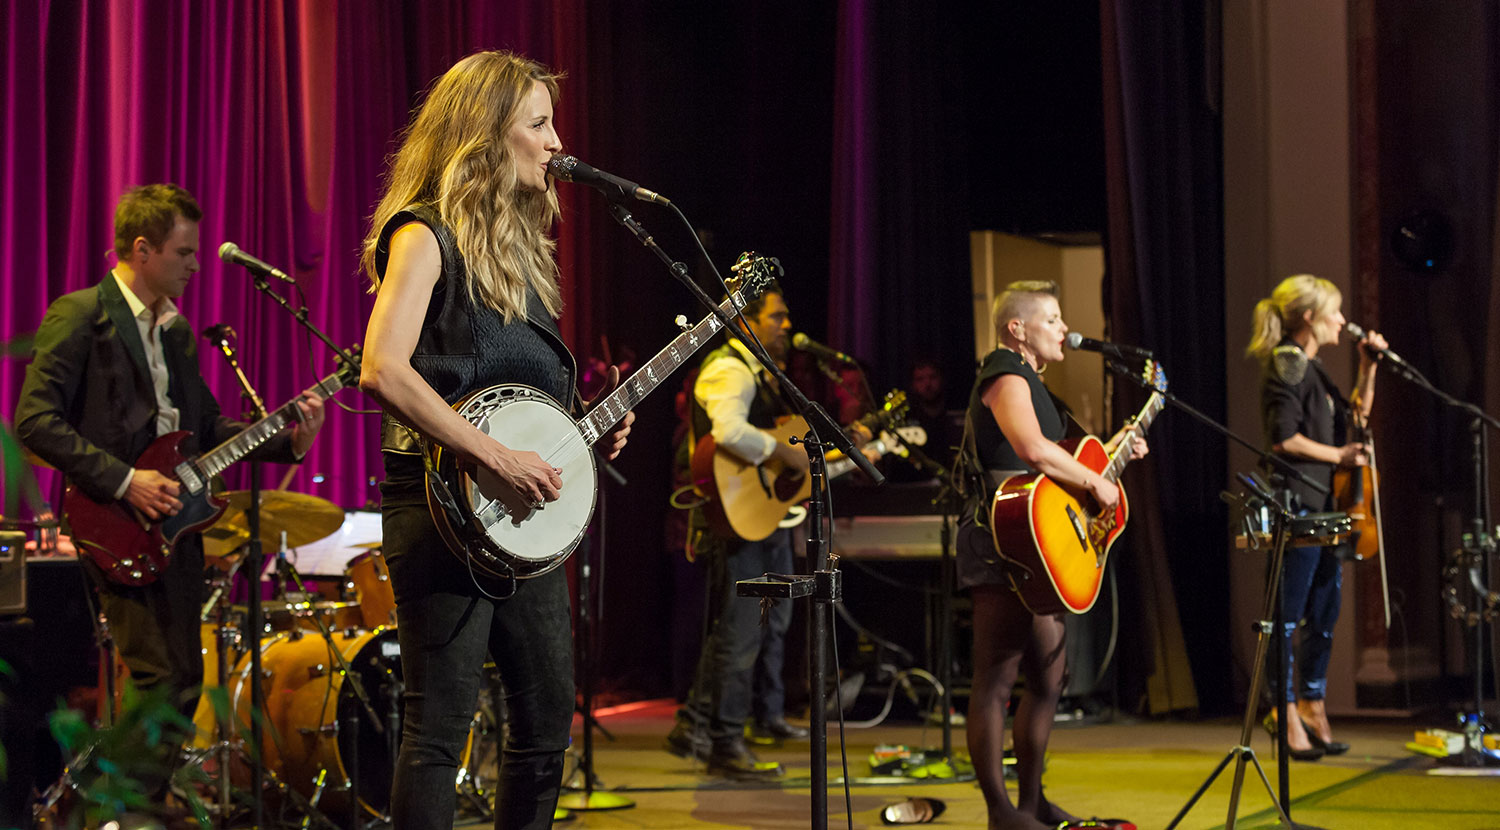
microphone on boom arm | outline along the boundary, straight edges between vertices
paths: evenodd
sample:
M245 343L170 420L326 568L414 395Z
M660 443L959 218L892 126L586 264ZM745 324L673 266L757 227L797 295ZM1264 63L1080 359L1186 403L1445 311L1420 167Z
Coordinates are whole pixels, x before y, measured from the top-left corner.
M627 180L595 168L570 155L555 153L548 162L548 168L552 175L561 180L589 186L599 190L611 199L635 198L647 202L670 206L671 202L667 198Z
M1071 349L1098 352L1117 359L1137 358L1148 359L1154 356L1152 351L1141 347L1102 341L1086 337L1076 332L1070 332L1066 337L1066 345Z
M811 339L804 333L799 332L792 335L791 342L792 347L798 350L807 352L820 358L850 365L858 365L858 361L849 355Z

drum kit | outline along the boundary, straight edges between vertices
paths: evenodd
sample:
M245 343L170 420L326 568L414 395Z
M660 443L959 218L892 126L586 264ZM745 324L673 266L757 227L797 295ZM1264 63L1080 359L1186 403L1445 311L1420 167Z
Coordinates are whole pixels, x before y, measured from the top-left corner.
M378 540L332 538L347 526L344 510L318 497L285 491L262 493L261 533L264 549L281 552L263 578L275 586L272 598L262 601L264 629L248 637L246 607L230 603L242 549L249 538L245 520L246 493L229 493L230 509L203 536L212 592L202 611L201 627L205 669L204 691L193 719L196 733L187 759L211 772L215 812L226 818L235 808L230 792L249 787L249 724L251 720L251 647L259 648L264 691L262 759L269 786L267 797L321 825L346 826L346 822L386 818L401 728L402 675L390 576ZM456 784L463 803L481 814L488 812L498 756L498 697L479 704ZM321 549L309 577L318 577L323 588L309 592L287 551L316 544Z

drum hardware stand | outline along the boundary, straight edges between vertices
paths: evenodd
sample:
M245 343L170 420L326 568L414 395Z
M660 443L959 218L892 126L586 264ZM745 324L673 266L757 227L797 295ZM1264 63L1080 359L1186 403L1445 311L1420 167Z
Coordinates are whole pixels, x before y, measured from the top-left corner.
M252 577L249 591L247 623L250 639L251 703L250 714L251 743L253 747L251 788L252 796L252 826L259 829L264 823L264 790L266 773L261 748L263 744L262 714L265 710L261 654L259 640L263 625L263 610L259 579L264 563L260 531L260 514L262 483L262 470L259 462L251 458L246 460L249 470L249 501L246 511L246 522L249 535L244 560ZM217 347L230 366L242 388L242 395L249 418L256 420L266 417L267 411L261 398L238 363L235 348L228 340L233 331L225 324L206 328L202 335Z
M1221 493L1221 498L1233 505L1259 509L1262 505L1275 517L1270 568L1268 572L1261 617L1256 623L1257 647L1240 739L1169 824L1167 830L1175 828L1232 759L1237 761L1225 830L1233 830L1247 762L1253 763L1274 804L1283 827L1316 830L1305 825L1297 825L1290 818L1290 792L1285 727L1277 729L1279 798L1273 790L1250 745L1269 638L1280 624L1280 588L1283 557L1286 545L1293 533L1290 512L1271 492L1262 480L1253 473L1236 475L1249 494ZM1109 371L1148 391L1160 394L1165 401L1221 435L1256 454L1263 466L1275 468L1278 474L1298 481L1326 495L1330 488L1307 478L1282 458L1253 444L1168 391L1158 389L1128 366L1106 357L1104 364ZM1286 724L1285 679L1275 694L1279 724ZM1287 663L1283 655L1277 675L1284 675ZM1285 636L1277 637L1278 648L1284 646Z
M737 595L773 599L813 598L810 631L809 675L812 689L810 733L811 789L811 827L815 830L827 830L827 811L826 663L827 645L830 632L828 609L842 597L841 572L831 564L822 535L824 484L823 449L828 446L844 452L877 486L886 480L821 406L812 402L785 374L759 341L736 327L733 315L720 309L717 303L693 281L685 264L672 258L619 201L611 201L610 214L665 264L673 277L722 323L727 334L741 341L776 380L781 397L811 424L807 449L813 474L808 553L812 574L782 582L770 575L737 583ZM829 445L817 440L819 434L827 434ZM688 224L674 205L673 210Z
M227 606L228 586L232 584L243 560L237 560L228 573L214 578L214 589L200 616L200 621L206 621L211 614L216 618L215 635L217 689L225 694L224 709L221 713L216 709L216 725L218 740L204 755L216 755L218 762L217 790L220 827L227 827L232 806L231 792L232 786L231 764L235 755L244 756L243 744L233 739L235 711L233 701L228 698L232 628ZM258 645L258 638L252 635L252 640Z
M81 555L79 575L94 632L94 641L99 654L99 663L104 697L96 708L101 728L110 727L114 721L116 674L115 648L106 617L96 603L96 597L88 576L83 571ZM86 764L94 748L90 744L66 764L58 778L38 796L32 806L33 821L39 826L43 817L73 788L72 770Z
M599 487L595 527L599 531L591 537L594 543L577 560L578 621L577 630L577 662L581 675L582 699L582 753L575 775L582 778L582 790L558 798L557 808L578 812L626 809L636 806L636 802L620 793L595 790L598 781L594 771L593 732L597 729L613 740L594 717L593 702L595 663L592 652L596 643L596 629L602 618L602 610L596 608L595 594L602 596L604 549L604 529L606 525L607 488ZM597 592L593 590L591 575L595 546L599 551L601 585ZM600 464L608 470L612 467L600 457ZM612 478L623 480L616 470Z
M236 736L234 701L226 699L227 709L221 716L216 710L217 741L209 747L191 750L187 754L190 762L214 757L218 760L217 809L219 826L227 828L233 811L232 794L232 765L236 759L250 767L255 760ZM245 559L239 559L226 575L215 579L217 584L199 619L207 620L213 614L218 622L215 634L218 688L228 694L230 666L238 661L228 659L232 653L237 656L243 652L243 648L230 649L237 628L228 617L228 600L225 586L231 583ZM306 800L271 771L267 771L266 776L272 786L304 816L300 826L307 829L313 821L330 830L339 830L338 825L316 808L322 789L321 780L313 798ZM259 648L259 637L251 637L252 647ZM245 645L242 637L239 644Z
M361 819L359 764L359 738L360 710L384 740L394 769L399 744L400 700L401 682L390 676L395 692L392 699L392 710L385 719L377 712L358 672L354 671L334 641L332 631L319 613L311 613L309 617L327 646L330 659L335 667L334 673L343 678L345 687L352 691L361 706L344 717L339 717L338 698L334 699L335 742L340 731L348 733L350 761L346 766L348 774L346 789L350 801L349 830L361 830L363 823ZM286 535L283 530L276 561L277 579L280 584L293 584L298 594L306 596L308 592L301 576L286 555ZM310 611L317 608L310 604Z
M258 639L262 626L262 607L258 580L264 565L262 546L260 538L260 464L250 459L250 501L246 513L249 538L246 558L250 573L255 575L256 582L250 591L248 624L256 639L251 651L251 676L252 739L257 749L254 760L252 784L254 788L253 827L261 828L264 818L264 800L262 796L265 774L263 759L259 749L262 739L261 719L258 714L264 711L264 691L262 681L261 652ZM295 318L303 328L326 344L346 366L358 366L352 355L333 341L317 326L310 321L306 306L294 310L285 297L271 290L266 273L247 268L253 277L252 282L256 289L272 299ZM237 375L251 400L259 400L243 373L237 371ZM220 348L233 361L224 333L219 333ZM353 806L354 815L358 816L359 806L357 800ZM264 418L264 405L258 408Z

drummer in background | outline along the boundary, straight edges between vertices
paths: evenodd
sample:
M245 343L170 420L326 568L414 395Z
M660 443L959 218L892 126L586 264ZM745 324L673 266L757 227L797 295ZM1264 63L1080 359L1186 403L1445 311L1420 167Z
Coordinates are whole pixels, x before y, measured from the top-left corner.
M1360 360L1356 388L1347 402L1318 359L1322 347L1336 345L1345 326L1339 289L1328 280L1305 274L1287 277L1254 308L1248 354L1261 361L1261 412L1266 445L1291 463L1302 474L1326 488L1322 493L1299 481L1288 480L1297 513L1325 512L1332 509L1332 484L1335 467L1358 467L1369 463L1364 444L1349 440L1351 409L1366 423L1372 410L1376 369L1373 351L1387 347L1383 336L1368 331L1358 345ZM1288 683L1280 692L1297 712L1286 725L1288 750L1295 760L1311 760L1348 751L1349 744L1334 740L1324 704L1333 632L1339 614L1342 572L1335 547L1308 546L1289 548L1285 555L1282 607ZM1275 707L1264 723L1274 737L1277 726ZM1294 651L1291 640L1301 621L1302 633ZM1273 664L1268 676L1274 684L1277 673Z
M114 223L116 265L97 285L59 297L48 307L35 336L35 354L25 376L15 415L16 434L24 445L95 502L119 500L155 522L181 510L178 482L150 469L133 469L132 465L158 436L181 429L189 432L181 451L190 456L232 437L248 425L223 416L200 371L193 329L175 305L198 269L200 207L191 194L172 183L136 187L119 198ZM111 582L85 558L118 651L138 689L165 689L186 716L194 711L203 675L199 616L205 588L202 536L183 534L159 579L142 587L128 587ZM324 421L323 401L309 391L297 402L304 420L255 451L258 460L295 463L306 453ZM165 777L146 785L165 789Z

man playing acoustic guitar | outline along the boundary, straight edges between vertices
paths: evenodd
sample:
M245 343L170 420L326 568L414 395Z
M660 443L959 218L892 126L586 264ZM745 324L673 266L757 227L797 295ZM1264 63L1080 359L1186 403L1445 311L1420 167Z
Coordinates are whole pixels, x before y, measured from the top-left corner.
M710 530L700 508L690 518L689 543L696 555L708 558L709 624L692 688L666 744L674 754L707 760L710 773L736 778L766 778L781 775L779 764L758 762L742 735L753 708L762 728L774 738L806 738L806 730L784 721L782 674L785 634L790 622L792 605L782 601L771 608L763 628L757 602L735 596L735 582L768 573L790 573L793 562L790 530L780 527L761 540L746 540ZM689 404L693 439L712 433L718 447L754 465L775 458L788 470L806 472L809 464L805 449L775 440L767 431L785 410L766 370L737 339L730 338L727 344L706 355ZM774 284L756 301L743 308L745 322L775 360L784 361L790 345L791 318L779 286ZM761 682L760 700L751 702L757 674Z

